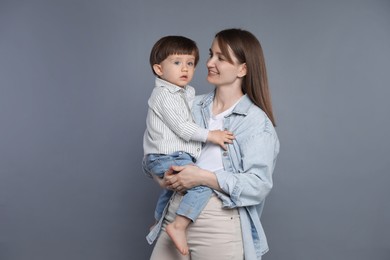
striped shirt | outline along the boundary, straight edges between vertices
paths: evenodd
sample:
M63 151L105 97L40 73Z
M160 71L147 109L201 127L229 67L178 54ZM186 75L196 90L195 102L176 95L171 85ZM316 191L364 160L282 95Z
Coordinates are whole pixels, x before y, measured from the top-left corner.
M182 88L156 77L155 86L148 101L148 112L146 122L146 129L143 141L144 154L170 154L179 151L183 151L188 153L197 159L200 155L202 142L206 141L209 130L201 128L193 120L190 107L195 96L195 89L188 85Z

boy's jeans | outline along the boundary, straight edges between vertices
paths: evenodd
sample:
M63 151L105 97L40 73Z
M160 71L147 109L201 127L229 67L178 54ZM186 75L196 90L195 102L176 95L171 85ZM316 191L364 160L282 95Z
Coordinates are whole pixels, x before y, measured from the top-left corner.
M194 164L195 159L187 153L179 151L168 155L164 154L149 154L144 159L143 166L145 171L161 178L163 177L165 172L173 165L184 166L182 165ZM198 186L188 190L184 196L176 213L179 215L185 216L193 221L197 218L207 203L212 193L210 188L203 186ZM155 211L155 219L158 220L162 217L162 213L169 200L173 193L173 191L164 189L158 200Z

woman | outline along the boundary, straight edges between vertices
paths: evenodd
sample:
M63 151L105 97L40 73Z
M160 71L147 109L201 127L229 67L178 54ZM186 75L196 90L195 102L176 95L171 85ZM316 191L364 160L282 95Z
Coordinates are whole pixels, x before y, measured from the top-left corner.
M196 165L176 166L166 173L163 180L158 180L161 186L176 191L165 211L163 220L151 232L148 237L151 243L159 235L151 257L152 260L202 260L219 259L250 260L261 259L262 255L269 250L260 219L265 200L272 187L272 175L279 150L279 142L274 127L275 123L272 111L264 59L261 45L254 35L247 31L239 29L228 29L217 33L213 40L207 65L208 70L207 81L215 86L215 90L211 93L197 97L193 104L194 119L198 124L211 130L218 129L226 129L234 133L235 138L226 151L222 150L219 146L211 144L204 146ZM166 233L164 227L174 219L176 209L185 191L195 186L206 186L213 189L214 193L196 221L189 226L187 233L187 241L190 255L181 255ZM173 174L174 170L179 174Z

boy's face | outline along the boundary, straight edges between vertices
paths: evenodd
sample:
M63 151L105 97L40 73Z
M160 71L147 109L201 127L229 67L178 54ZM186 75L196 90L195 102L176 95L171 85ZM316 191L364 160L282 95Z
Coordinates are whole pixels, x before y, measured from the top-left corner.
M174 54L169 56L159 64L154 64L153 68L157 75L162 79L178 86L183 87L189 84L193 77L195 69L195 55L179 54Z

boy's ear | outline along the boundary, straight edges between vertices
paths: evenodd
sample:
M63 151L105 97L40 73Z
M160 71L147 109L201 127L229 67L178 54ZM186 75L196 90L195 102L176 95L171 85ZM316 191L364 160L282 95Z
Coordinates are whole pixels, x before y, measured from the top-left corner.
M153 67L154 72L159 76L161 76L163 74L162 69L160 64L154 64Z

